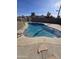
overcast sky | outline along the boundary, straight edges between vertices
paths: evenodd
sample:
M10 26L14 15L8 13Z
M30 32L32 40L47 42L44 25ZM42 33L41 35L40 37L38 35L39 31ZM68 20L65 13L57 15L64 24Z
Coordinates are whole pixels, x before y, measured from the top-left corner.
M58 10L60 5L60 0L17 0L17 15L30 15L32 11L33 12L34 12L38 15L43 15L41 14L46 15L48 11L53 15L57 15L57 11L55 10Z

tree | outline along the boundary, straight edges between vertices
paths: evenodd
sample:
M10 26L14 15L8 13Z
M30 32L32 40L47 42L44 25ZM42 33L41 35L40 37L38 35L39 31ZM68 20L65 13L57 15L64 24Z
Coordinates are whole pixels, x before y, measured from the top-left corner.
M35 12L33 12L32 11L31 16L35 16Z
M51 13L49 12L47 12L47 17L50 17L51 15Z

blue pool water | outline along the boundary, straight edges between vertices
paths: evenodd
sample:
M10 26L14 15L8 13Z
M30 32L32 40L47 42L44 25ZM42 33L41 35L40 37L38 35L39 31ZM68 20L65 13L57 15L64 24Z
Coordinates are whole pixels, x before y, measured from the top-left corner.
M27 29L26 28L23 34L26 36L31 37L37 37L41 36L52 37L61 37L61 31L58 30L54 28L51 28L44 24L40 23L28 23L29 25Z

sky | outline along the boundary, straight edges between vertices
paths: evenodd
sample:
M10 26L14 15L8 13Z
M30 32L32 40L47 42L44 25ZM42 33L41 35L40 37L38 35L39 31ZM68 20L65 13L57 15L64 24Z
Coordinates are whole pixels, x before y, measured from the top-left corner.
M57 15L57 11L55 10L58 10L60 5L60 0L17 0L17 14L18 16L23 15L27 15L27 16L31 15L31 12L35 12L36 15L46 15L48 11L49 12L53 15L56 16Z

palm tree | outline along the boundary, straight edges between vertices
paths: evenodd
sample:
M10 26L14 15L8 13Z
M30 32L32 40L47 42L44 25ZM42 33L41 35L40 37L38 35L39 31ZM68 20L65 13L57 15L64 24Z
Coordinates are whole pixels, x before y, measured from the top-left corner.
M57 17L61 17L59 16L61 8L61 7L60 5L58 12Z

